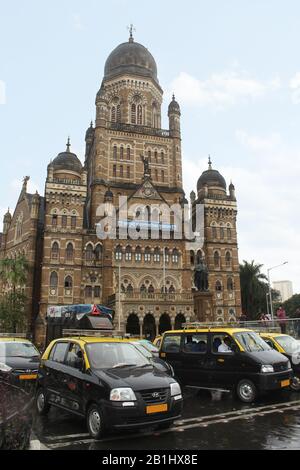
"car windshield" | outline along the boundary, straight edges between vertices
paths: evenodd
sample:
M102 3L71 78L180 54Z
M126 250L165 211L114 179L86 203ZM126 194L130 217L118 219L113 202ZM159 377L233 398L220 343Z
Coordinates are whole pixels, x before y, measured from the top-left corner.
M156 353L160 352L159 351L158 348L149 341L143 340L141 340L140 343L141 344L147 349L151 352Z
M100 343L91 343L86 346L86 349L91 367L95 369L110 369L114 368L135 366L140 367L150 364L150 361L142 354L138 351L136 347L129 343L107 342L102 342Z
M13 357L21 357L28 358L35 357L40 355L38 351L33 344L25 342L13 341L9 341L7 342L1 342L0 345L0 357L8 357L6 358Z
M138 350L140 352L146 357L150 359L152 359L152 353L144 346L145 345L138 342L133 343L133 344Z
M271 350L271 347L257 334L254 332L249 331L245 332L239 332L234 334L235 339L239 342L245 351L250 352L254 352Z
M275 338L275 339L278 343L284 350L286 353L291 354L300 350L300 343L294 338L288 335L283 335Z

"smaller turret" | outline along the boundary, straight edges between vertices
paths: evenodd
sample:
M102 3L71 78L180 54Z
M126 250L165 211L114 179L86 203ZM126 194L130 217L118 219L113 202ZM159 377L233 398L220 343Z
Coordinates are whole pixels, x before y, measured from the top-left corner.
M236 200L235 189L235 187L232 182L231 182L229 186L229 191L230 197L232 200Z
M12 219L12 216L10 212L9 207L8 210L6 214L4 215L3 222L3 234L6 235L10 227Z
M31 218L34 219L38 219L39 215L40 197L37 191L36 192L32 197L31 210Z
M171 134L171 136L180 138L181 133L180 118L181 114L180 107L178 103L175 99L175 95L173 94L172 100L168 108L169 125L169 129Z

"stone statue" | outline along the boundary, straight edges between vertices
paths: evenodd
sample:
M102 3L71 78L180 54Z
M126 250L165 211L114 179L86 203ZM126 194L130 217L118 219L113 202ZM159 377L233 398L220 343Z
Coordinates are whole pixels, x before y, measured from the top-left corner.
M145 156L141 155L141 159L144 165L144 177L149 176L151 176L151 172L149 164L149 158L147 157L143 157Z
M198 291L205 292L209 291L208 278L208 269L205 262L203 260L199 260L199 261L195 268L194 278L194 282L196 287Z

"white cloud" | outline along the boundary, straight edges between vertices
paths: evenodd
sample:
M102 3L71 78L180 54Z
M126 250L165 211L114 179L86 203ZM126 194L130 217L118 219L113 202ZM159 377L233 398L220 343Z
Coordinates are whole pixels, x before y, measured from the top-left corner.
M295 104L300 104L300 72L298 72L292 78L289 83L290 88L292 92L292 102Z
M236 137L238 141L246 147L248 147L253 150L256 151L266 150L270 150L278 148L281 143L281 136L277 133L273 133L267 136L262 136L250 135L245 131L239 128L236 132Z
M0 80L0 105L2 105L6 104L6 86L4 81Z
M79 31L83 30L84 28L83 22L81 17L78 13L74 13L72 18L73 20L73 25L74 29L75 29Z
M192 76L185 72L181 72L172 82L170 86L170 91L173 91L180 101L188 105L201 106L207 106L211 105L222 108L236 104L242 100L256 99L264 95L268 92L277 90L281 87L280 78L275 78L269 81L261 81L247 77L245 73L234 70L212 75L208 80L200 80Z

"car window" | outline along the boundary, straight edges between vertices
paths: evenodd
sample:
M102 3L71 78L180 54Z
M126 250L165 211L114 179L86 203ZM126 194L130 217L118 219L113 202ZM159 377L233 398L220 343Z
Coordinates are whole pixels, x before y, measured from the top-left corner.
M10 341L6 342L1 342L0 345L0 357L17 357L28 358L35 357L39 356L39 353L33 344L28 342Z
M228 334L224 333L217 333L212 335L212 352L215 354L228 353L233 352L232 346L235 345L236 347L236 343L234 341Z
M76 364L78 363L78 359L81 352L81 348L77 344L73 343L71 343L68 349L67 356L65 361L66 365L70 366L71 367L76 368Z
M141 354L135 346L129 343L108 342L108 343L103 342L99 343L91 343L86 346L86 349L91 367L98 369L105 369L132 366L136 366L140 367L152 364L142 353Z
M168 335L163 338L163 342L161 351L164 352L179 352L180 348L181 339L181 335Z
M284 350L285 352L289 354L293 354L294 352L298 352L300 348L300 345L298 341L294 338L290 336L286 335L281 335L283 336L278 336L277 335L276 340L279 344Z
M65 342L63 343L56 343L51 352L49 358L49 360L60 363L64 363L64 361L67 349L69 345L69 343Z
M269 345L256 333L252 331L247 331L245 332L234 333L233 337L234 336L244 349L244 350L248 352L252 352L267 351L271 349Z
M196 333L194 334L186 334L184 337L184 347L183 345L184 352L189 353L206 353L207 351L207 338L208 340L207 334L205 334L201 333L201 334Z

